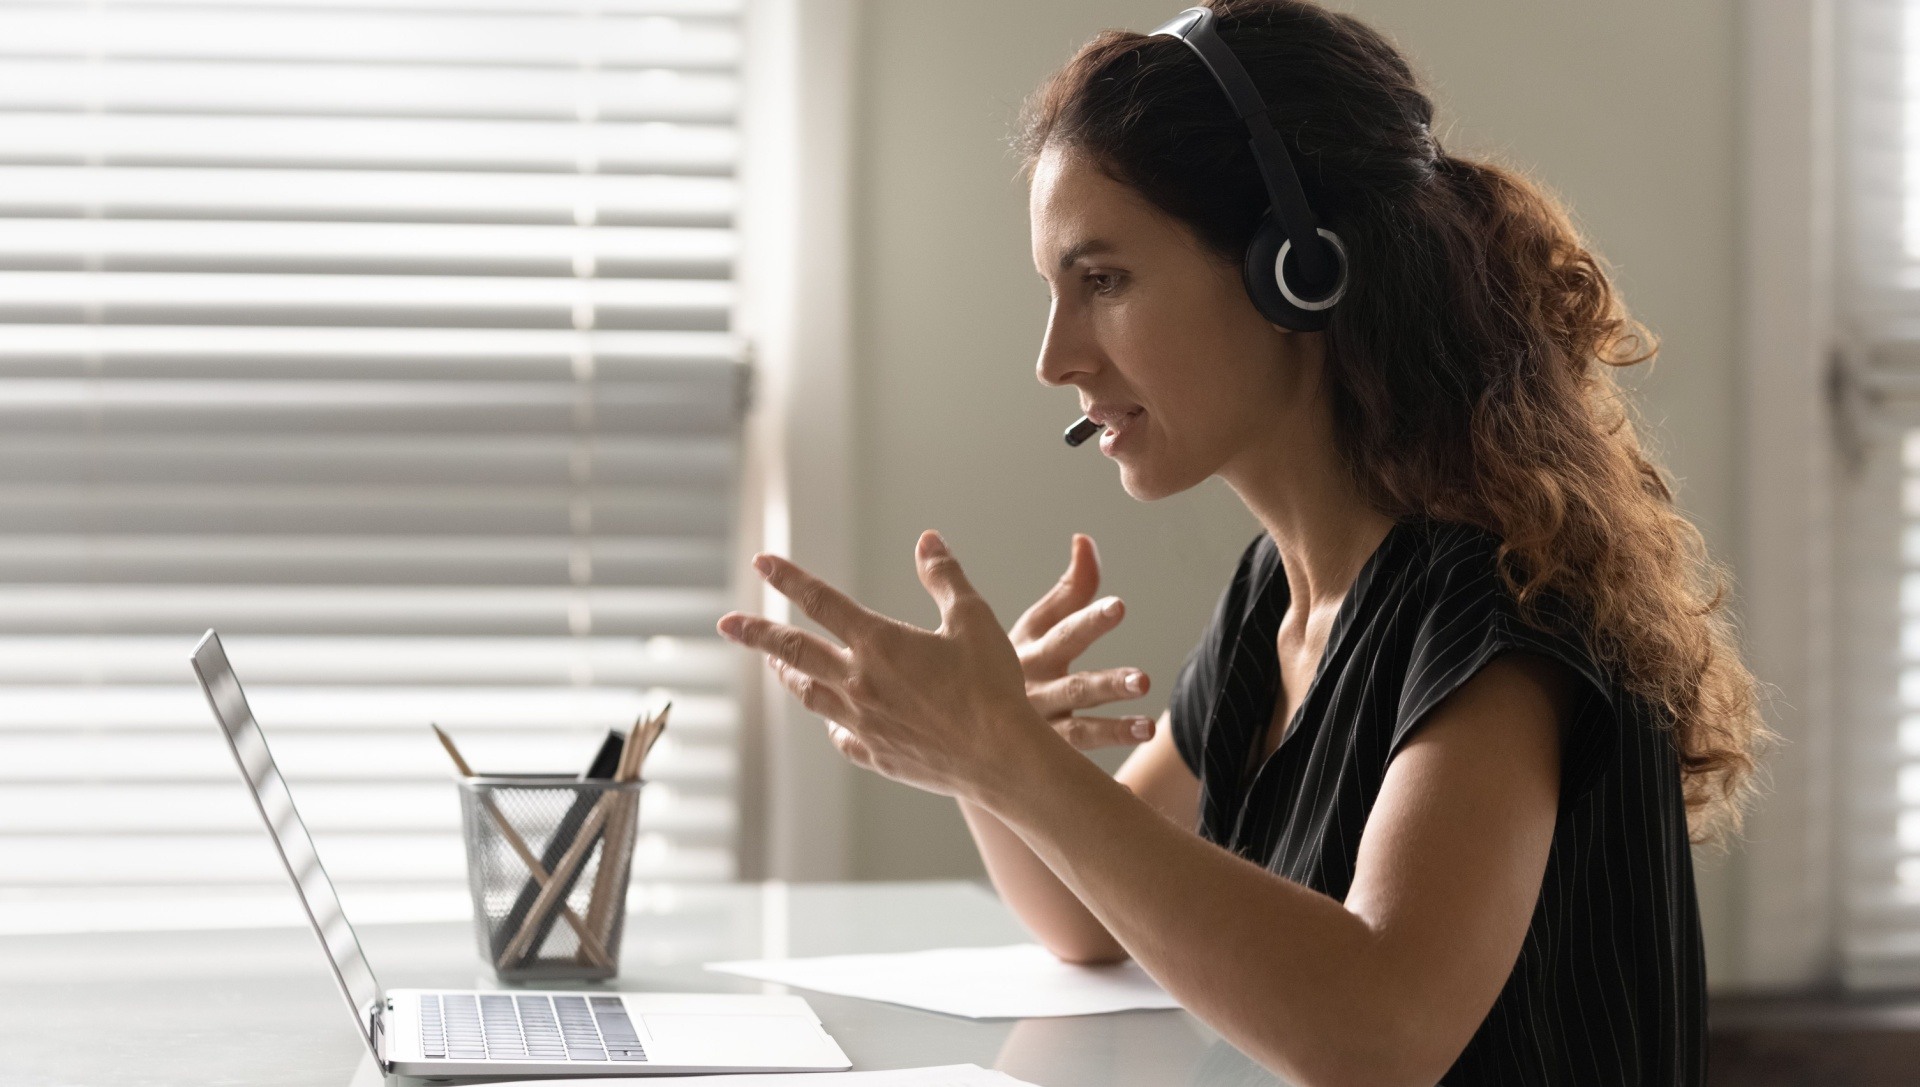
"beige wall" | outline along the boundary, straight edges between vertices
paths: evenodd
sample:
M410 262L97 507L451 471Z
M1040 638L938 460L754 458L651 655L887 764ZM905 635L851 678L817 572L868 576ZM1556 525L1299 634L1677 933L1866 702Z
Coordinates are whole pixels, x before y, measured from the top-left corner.
M1218 482L1149 506L1131 501L1096 450L1067 451L1058 434L1075 414L1072 390L1044 390L1031 375L1047 301L1029 258L1024 192L1005 142L1021 97L1091 33L1109 24L1147 29L1180 7L1165 0L869 0L862 9L855 155L856 584L860 598L887 613L926 622L934 613L912 570L909 551L920 529L939 527L1006 623L1059 573L1070 531L1089 531L1100 543L1112 590L1129 600L1129 620L1085 660L1089 666L1135 663L1151 672L1157 691L1136 705L1154 713L1255 523ZM1439 131L1450 150L1489 153L1532 171L1565 197L1597 247L1614 263L1628 303L1663 339L1665 354L1653 372L1637 382L1643 411L1692 511L1719 552L1735 560L1735 419L1737 28L1734 0L1617 0L1604 4L1519 4L1489 0L1356 0L1342 5L1388 31L1428 77L1443 110ZM854 874L869 878L977 874L979 864L951 802L861 774L854 798ZM1707 864L1703 890L1707 925L1722 948L1729 906L1717 865Z

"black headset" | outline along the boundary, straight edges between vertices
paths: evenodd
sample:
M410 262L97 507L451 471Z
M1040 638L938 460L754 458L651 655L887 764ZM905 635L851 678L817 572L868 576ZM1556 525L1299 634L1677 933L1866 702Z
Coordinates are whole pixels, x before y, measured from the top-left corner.
M1258 311L1274 324L1299 332L1325 329L1333 306L1344 296L1350 279L1346 246L1334 232L1323 227L1307 201L1293 160L1267 112L1267 107L1243 65L1216 32L1214 12L1207 7L1189 8L1148 35L1177 38L1193 50L1216 80L1249 133L1249 145L1271 203L1248 248L1242 268L1244 286Z

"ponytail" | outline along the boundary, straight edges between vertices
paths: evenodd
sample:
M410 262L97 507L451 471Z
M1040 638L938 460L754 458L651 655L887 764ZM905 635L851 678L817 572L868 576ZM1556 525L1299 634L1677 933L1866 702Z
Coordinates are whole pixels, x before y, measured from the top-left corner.
M1614 379L1616 370L1653 359L1657 348L1649 332L1626 314L1599 259L1584 245L1561 206L1527 179L1495 165L1443 155L1435 166L1436 193L1420 217L1444 244L1415 248L1431 279L1448 284L1437 327L1415 334L1425 349L1420 361L1452 371L1470 398L1438 406L1424 425L1385 441L1356 419L1341 443L1355 477L1381 510L1478 525L1501 539L1502 575L1525 612L1547 592L1576 604L1586 615L1595 652L1628 691L1658 707L1671 726L1682 766L1684 790L1696 837L1707 840L1736 828L1766 730L1760 722L1756 683L1738 655L1726 607L1728 576L1708 555L1700 532L1676 509L1671 484L1643 451L1629 403ZM1330 332L1335 387L1369 390L1352 401L1395 402L1411 392L1396 383L1387 359L1348 349L1352 324L1385 319L1395 293L1387 290ZM1462 435L1457 456L1430 458L1411 454Z

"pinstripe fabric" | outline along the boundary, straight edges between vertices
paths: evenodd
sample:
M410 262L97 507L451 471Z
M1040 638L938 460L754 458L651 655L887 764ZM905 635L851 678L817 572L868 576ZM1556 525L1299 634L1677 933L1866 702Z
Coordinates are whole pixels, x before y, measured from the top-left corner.
M1277 751L1261 766L1249 766L1274 710L1279 680L1275 638L1289 598L1277 551L1264 533L1248 547L1204 634L1178 675L1170 711L1176 745L1203 785L1199 833L1289 879L1339 899L1350 889L1360 836L1391 759L1435 705L1501 652L1521 649L1561 660L1587 681L1563 738L1561 804L1542 888L1519 958L1497 1001L1443 1082L1450 1087L1481 1085L1698 1085L1704 1081L1705 970L1677 755L1656 713L1609 680L1586 649L1575 614L1564 603L1543 609L1541 629L1524 622L1495 570L1496 538L1469 526L1413 521L1395 525L1361 571L1338 611L1319 668Z

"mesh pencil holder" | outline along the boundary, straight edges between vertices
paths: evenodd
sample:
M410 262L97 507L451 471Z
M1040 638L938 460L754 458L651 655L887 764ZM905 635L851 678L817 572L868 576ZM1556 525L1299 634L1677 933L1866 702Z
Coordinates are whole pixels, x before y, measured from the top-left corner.
M581 780L569 774L464 777L458 779L478 951L503 981L569 978L600 979L616 976L642 781Z

